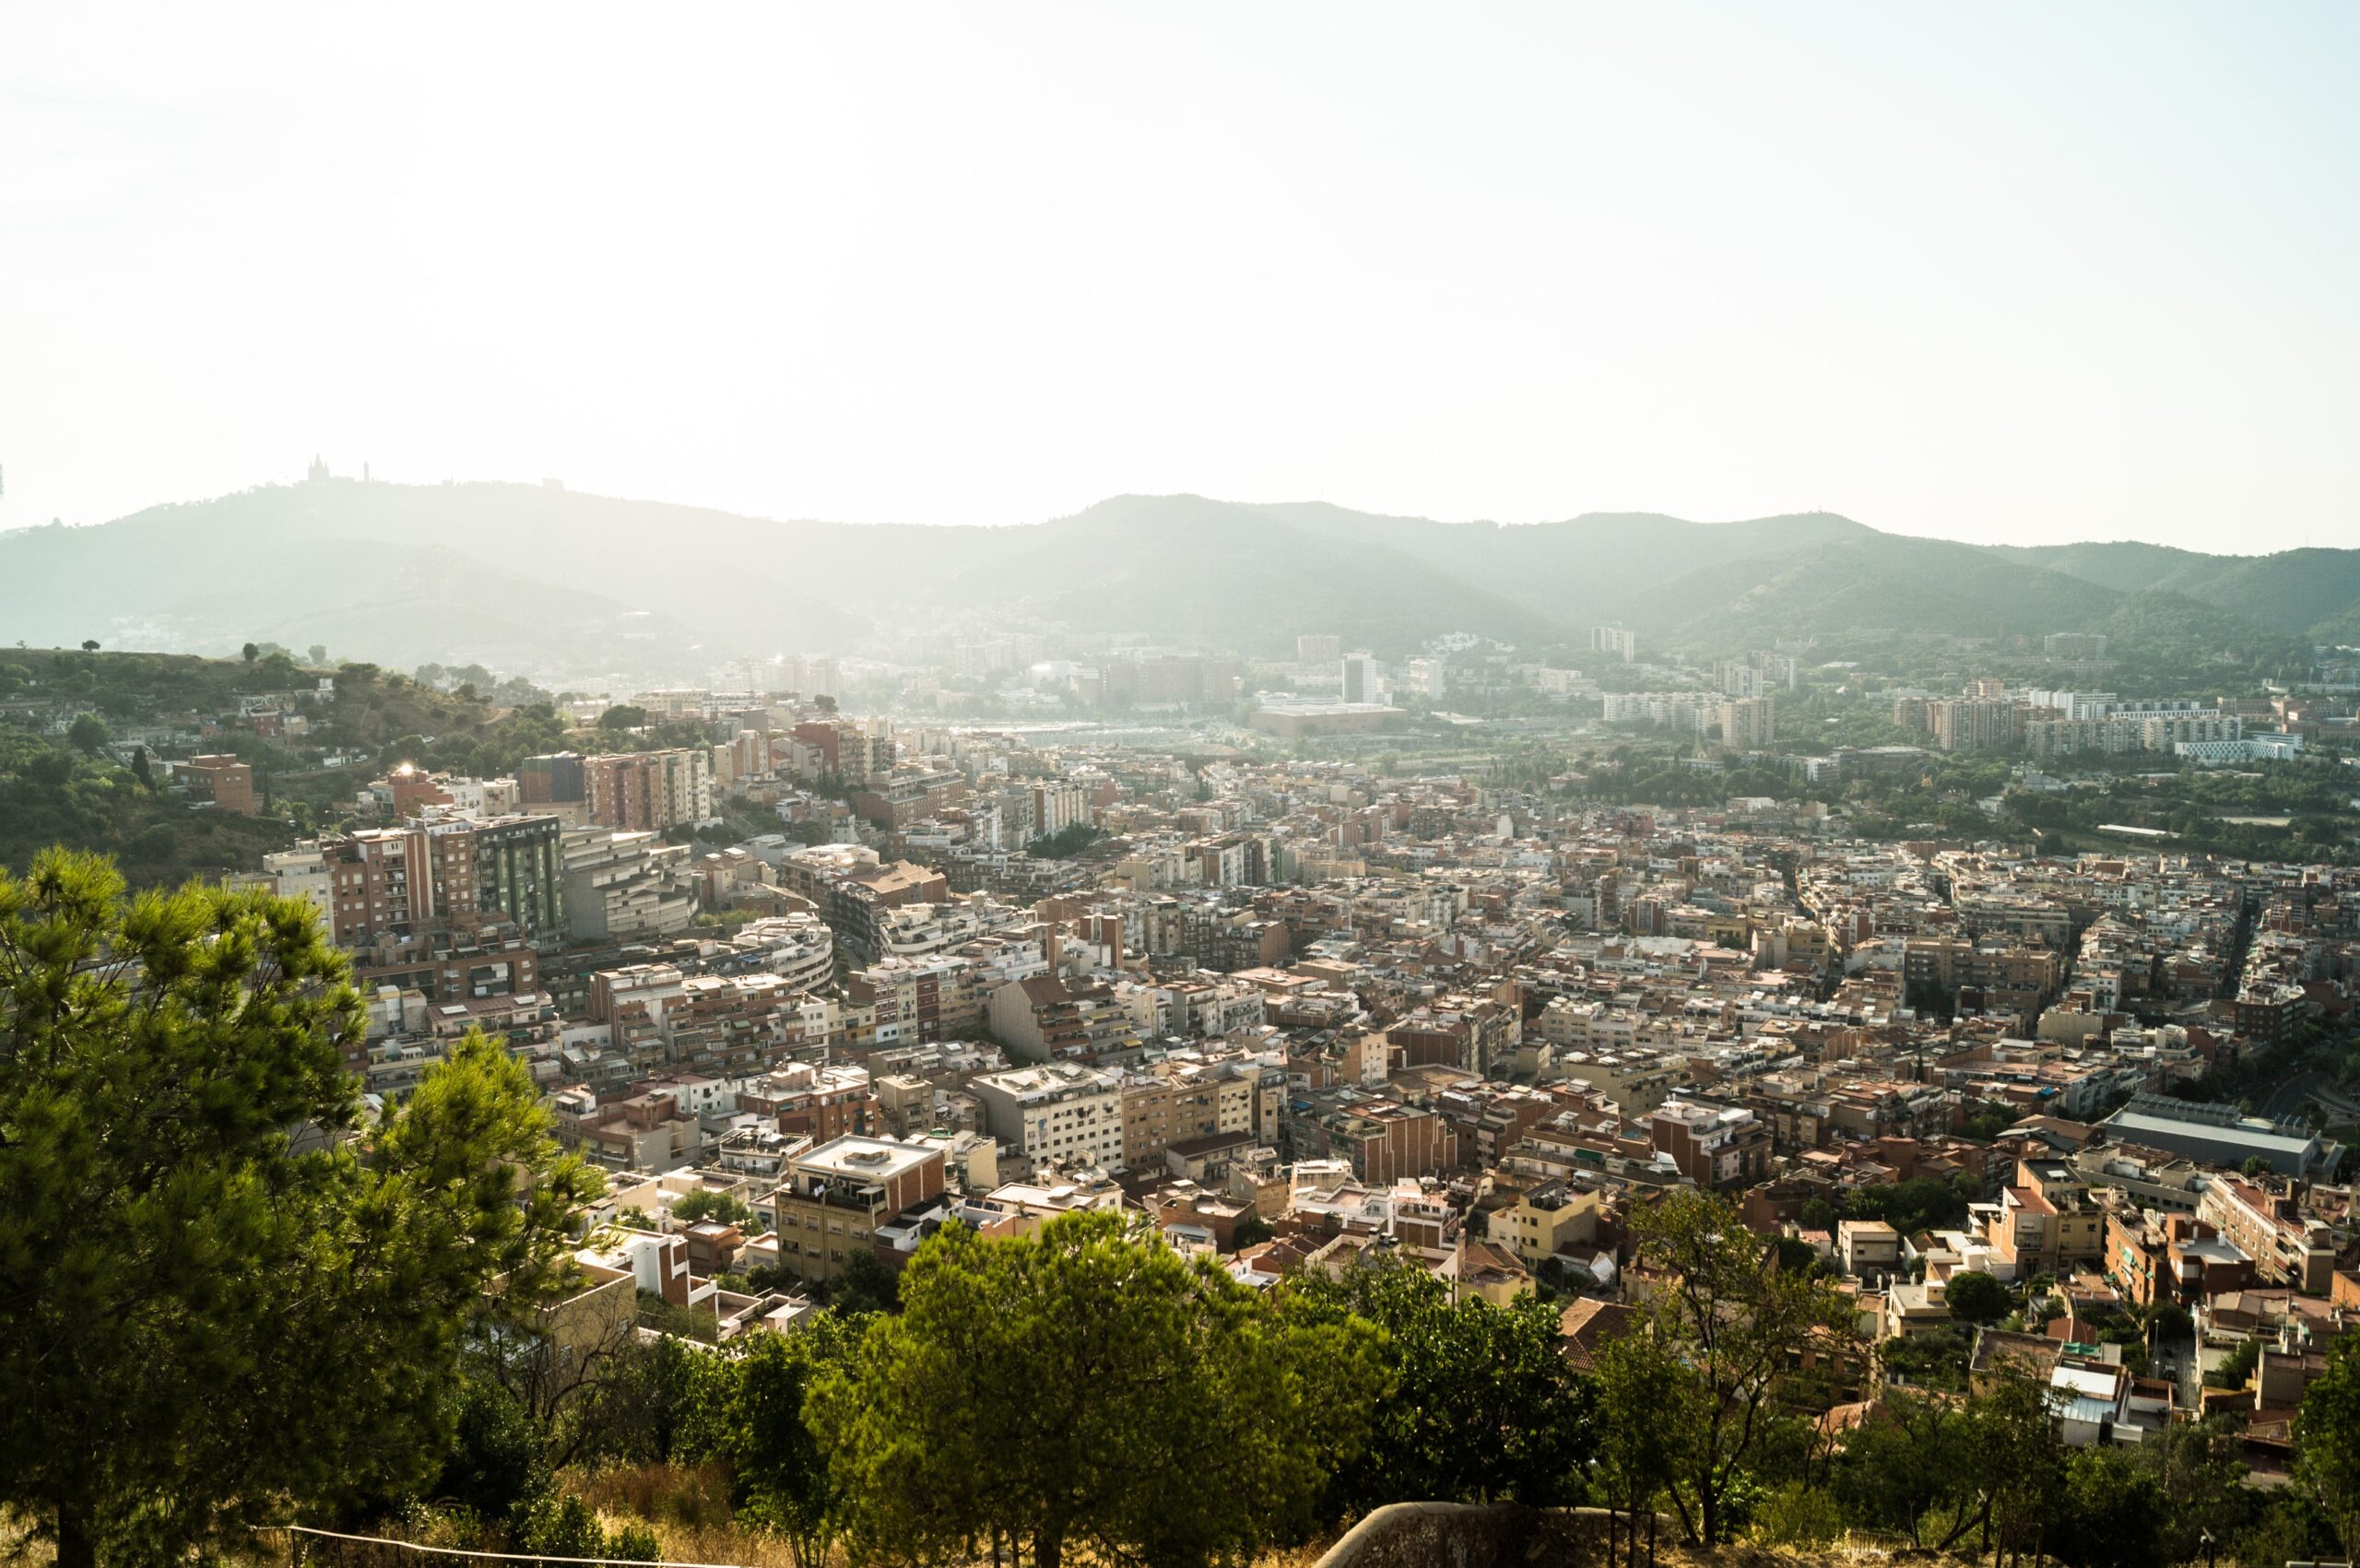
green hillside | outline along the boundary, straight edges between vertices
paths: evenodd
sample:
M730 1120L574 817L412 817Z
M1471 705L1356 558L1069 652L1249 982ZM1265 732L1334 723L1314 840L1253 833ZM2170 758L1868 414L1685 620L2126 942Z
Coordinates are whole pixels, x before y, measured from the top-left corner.
M493 775L511 772L525 756L562 748L629 749L683 738L662 729L635 734L575 731L546 702L502 707L482 695L449 694L366 664L313 670L282 653L249 661L147 654L16 648L0 651L0 865L21 871L37 849L53 843L114 855L135 886L258 867L262 855L345 814L354 790L395 760ZM302 707L313 728L301 743L275 740L234 725L171 754L202 749L234 753L254 766L267 809L255 819L196 808L167 788L169 769L125 737L149 728L191 733L205 720L235 713L246 695L311 689L324 674L336 682L333 697ZM52 732L69 714L86 714L97 727L76 737ZM348 767L324 767L316 758L324 750L362 759Z
M2360 550L2298 550L2263 557L2212 556L2133 543L1990 548L1893 535L1825 513L1708 525L1648 513L1597 513L1545 524L1450 523L1364 513L1320 502L1251 504L1186 496L1118 496L1065 519L1005 529L783 522L515 484L406 486L334 480L254 489L84 527L0 532L0 641L227 651L256 639L396 666L473 662L549 683L593 676L700 679L721 659L786 653L897 655L912 637L953 626L1011 627L1283 654L1301 631L1325 631L1397 655L1452 631L1481 632L1538 654L1577 646L1589 626L1620 621L1654 642L1704 652L1780 635L1849 636L1868 630L1977 636L2104 629L2133 597L2204 609L2212 619L2177 632L2214 643L2360 638Z
M2122 591L2172 593L2272 630L2336 641L2360 635L2360 549L2302 548L2261 556L2213 556L2131 541L2012 548L1994 551L2005 558Z

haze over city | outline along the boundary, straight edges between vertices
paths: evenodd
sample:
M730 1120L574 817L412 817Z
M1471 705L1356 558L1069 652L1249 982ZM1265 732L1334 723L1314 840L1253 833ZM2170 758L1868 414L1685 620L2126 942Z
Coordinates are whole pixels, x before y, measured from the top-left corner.
M285 478L315 451L401 482L561 477L574 489L782 517L978 524L1033 523L1119 493L1187 491L1248 501L1325 500L1375 513L1526 522L1628 509L1716 520L1829 508L1890 531L1989 542L2130 537L2218 551L2357 543L2360 323L2355 321L2354 11L2329 5L1762 8L1679 5L1434 13L1405 6L706 9L662 24L621 8L185 9L19 11L0 56L1 527L106 518Z
M297 6L17 8L0 25L0 1568L2351 1568L2360 1546L2360 11L2347 5L1494 4Z

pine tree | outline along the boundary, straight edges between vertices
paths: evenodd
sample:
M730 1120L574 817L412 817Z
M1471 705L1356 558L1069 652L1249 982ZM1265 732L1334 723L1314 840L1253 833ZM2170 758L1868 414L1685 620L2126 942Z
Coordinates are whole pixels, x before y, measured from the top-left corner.
M567 1227L598 1181L576 1161L560 1159L529 1075L500 1047L472 1033L429 1072L397 1117L366 1130L342 1052L364 1023L345 964L303 902L195 885L126 900L121 877L102 859L51 849L18 881L0 873L0 1504L18 1508L55 1542L58 1568L88 1568L98 1561L179 1561L263 1520L384 1498L429 1480L447 1448L458 1350L497 1279L502 1311L527 1311L572 1279Z

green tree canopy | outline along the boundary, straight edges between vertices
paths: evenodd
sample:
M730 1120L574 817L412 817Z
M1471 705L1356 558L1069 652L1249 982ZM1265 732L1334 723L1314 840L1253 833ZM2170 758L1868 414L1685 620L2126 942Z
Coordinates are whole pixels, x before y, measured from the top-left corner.
M741 1199L731 1194L709 1190L700 1190L686 1195L671 1206L671 1214L676 1220L690 1223L712 1220L725 1223L743 1225L754 1220L753 1210Z
M2329 1351L2327 1369L2304 1390L2296 1424L2298 1475L2333 1526L2347 1555L2360 1550L2360 1335L2338 1336Z
M1598 1410L1597 1479L1607 1507L1636 1518L1644 1514L1649 1520L1649 1550L1653 1550L1653 1517L1674 1478L1693 1466L1696 1456L1690 1447L1706 1426L1701 1405L1703 1384L1663 1338L1651 1333L1623 1335L1608 1342L1599 1355L1594 1389ZM1636 1562L1638 1535L1634 1527L1628 1538L1630 1561Z
M110 1562L173 1562L247 1523L360 1504L424 1484L448 1450L458 1348L497 1279L506 1302L533 1303L565 1276L566 1228L596 1178L557 1152L525 1069L478 1033L459 1043L395 1120L364 1135L341 1052L363 1026L357 997L305 902L197 885L126 901L121 879L102 859L48 850L20 881L0 873L0 1496L55 1540L60 1568Z
M1767 1244L1746 1229L1733 1204L1718 1194L1682 1188L1639 1210L1633 1222L1640 1263L1662 1281L1654 1304L1655 1330L1669 1342L1698 1383L1698 1395L1682 1412L1696 1425L1679 1445L1683 1457L1670 1493L1690 1537L1710 1545L1728 1539L1732 1500L1777 1425L1776 1388L1807 1351L1827 1358L1857 1353L1853 1312L1831 1280L1766 1266Z
M815 1388L808 1412L830 1460L856 1556L874 1554L914 1564L972 1561L985 1547L1011 1546L1035 1568L1060 1568L1070 1547L1115 1560L1188 1565L1245 1561L1264 1543L1305 1532L1328 1478L1357 1450L1381 1376L1366 1325L1290 1323L1271 1303L1205 1263L1193 1263L1108 1213L1058 1216L1032 1237L985 1240L954 1226L927 1240L903 1272L900 1315L872 1316L856 1356Z
M1357 1318L1379 1328L1393 1391L1378 1409L1366 1449L1337 1477L1337 1501L1351 1510L1398 1501L1517 1501L1542 1506L1579 1496L1592 1443L1589 1389L1572 1373L1557 1343L1558 1312L1534 1297L1504 1309L1476 1297L1454 1303L1448 1283L1422 1268L1390 1263L1333 1276L1309 1275L1297 1286L1289 1307L1307 1322L1339 1325Z
M95 755L109 740L109 733L105 725L93 714L84 713L76 717L67 732L68 744L87 755Z
M1996 1323L2012 1310L2014 1303L2009 1291L1988 1272L1969 1270L1953 1274L1947 1282L1945 1299L1953 1317L1979 1326Z
M1832 1476L1834 1493L1848 1516L1872 1527L1906 1533L1913 1548L1951 1544L1973 1524L1974 1515L1958 1511L1950 1536L1935 1542L1921 1534L1929 1515L1960 1501L1966 1484L1968 1433L1965 1415L1946 1400L1894 1394L1847 1437Z
M821 1565L843 1515L828 1461L804 1415L809 1392L822 1375L843 1366L860 1344L860 1329L832 1311L789 1335L761 1333L748 1336L729 1353L700 1355L691 1364L688 1412L675 1454L690 1462L719 1457L730 1466L736 1503L749 1517L785 1537L800 1563Z
M846 1259L843 1271L831 1284L829 1296L837 1309L847 1315L895 1311L899 1308L900 1276L869 1248L858 1248Z

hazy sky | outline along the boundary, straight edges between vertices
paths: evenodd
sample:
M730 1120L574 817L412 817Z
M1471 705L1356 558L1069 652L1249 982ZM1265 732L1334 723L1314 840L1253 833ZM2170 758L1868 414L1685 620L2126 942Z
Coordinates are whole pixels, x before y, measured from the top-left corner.
M1174 491L1519 522L1622 508L1717 519L1824 507L1892 530L1987 539L2138 536L2213 549L2360 542L2360 6L2339 5L1378 6L1375 5L647 6L12 6L0 30L0 525L83 521L299 476L311 456L399 480L561 476L572 487L787 516L984 523L1034 521L1120 491Z

